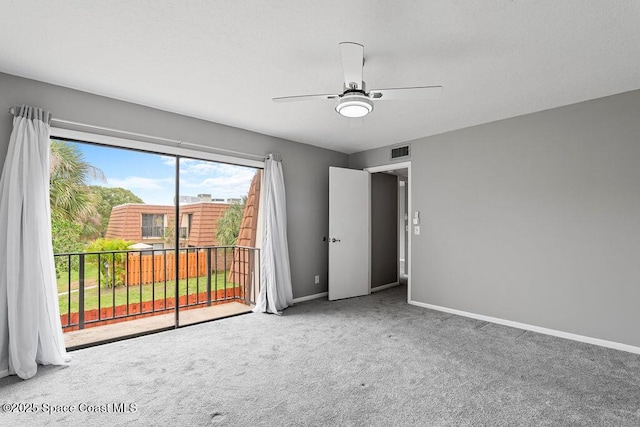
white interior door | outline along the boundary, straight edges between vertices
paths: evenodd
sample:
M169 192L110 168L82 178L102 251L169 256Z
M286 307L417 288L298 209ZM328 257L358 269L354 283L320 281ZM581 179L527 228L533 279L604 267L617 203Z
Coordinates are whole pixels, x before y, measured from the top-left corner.
M330 167L329 174L329 269L328 296L329 300L334 300L370 294L370 173L365 171L349 169Z

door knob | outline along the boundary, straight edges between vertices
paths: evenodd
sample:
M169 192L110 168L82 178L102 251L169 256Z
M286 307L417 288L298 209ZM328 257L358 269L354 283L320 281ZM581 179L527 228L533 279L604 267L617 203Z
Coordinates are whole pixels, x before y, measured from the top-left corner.
M339 242L340 242L340 240L335 238L332 238L331 241L332 243Z

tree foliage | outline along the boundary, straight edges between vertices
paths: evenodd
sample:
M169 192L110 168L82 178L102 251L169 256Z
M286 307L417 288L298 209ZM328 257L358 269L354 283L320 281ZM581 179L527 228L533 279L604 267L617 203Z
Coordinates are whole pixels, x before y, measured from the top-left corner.
M128 250L133 242L127 241L120 239L112 239L98 238L88 244L85 248L85 252L102 252L123 251L111 254L105 254L104 256L92 255L87 255L87 261L96 264L100 261L98 265L101 277L101 280L108 288L114 284L114 276L116 286L124 285L126 282L126 261L128 253L124 251Z
M242 219L247 198L244 196L241 203L234 203L227 209L222 217L218 221L216 235L216 244L222 246L231 246L236 245L240 230Z
M50 155L50 201L52 218L73 221L83 221L97 216L95 196L88 190L87 181L91 178L105 180L104 175L102 171L86 162L77 147L64 141L52 140Z
M83 245L82 241L95 233L96 217L95 200L88 190L86 183L91 177L103 178L104 174L84 160L80 151L74 145L58 140L52 140L50 147L50 200L52 231L52 241L54 253L62 253L77 252L81 250ZM71 266L65 257L56 257L56 271L58 275L70 268L77 269L77 257L71 257Z
M83 249L83 244L78 238L82 231L82 227L79 223L65 219L59 218L52 220L52 236L53 250L55 254L79 252ZM55 257L55 264L57 277L70 269L77 270L78 266L78 258L73 256L71 257Z
M75 144L57 140L51 140L50 149L50 199L54 253L62 253L80 251L86 242L99 237L104 237L112 207L123 203L142 203L141 199L128 190L120 188L111 188L87 185L90 180L106 181L105 177L103 172L86 161L81 152Z
M87 252L96 252L115 251L119 251L128 250L133 243L133 242L120 239L114 239L98 238L86 245L85 250Z
M175 248L175 220L172 218L168 218L167 225L164 229L164 235L162 238L164 241L164 248Z
M117 188L97 186L89 186L89 190L96 202L96 209L100 218L100 222L98 230L99 237L104 237L106 233L111 212L113 207L129 203L143 203L143 200L141 199L129 190L122 188Z

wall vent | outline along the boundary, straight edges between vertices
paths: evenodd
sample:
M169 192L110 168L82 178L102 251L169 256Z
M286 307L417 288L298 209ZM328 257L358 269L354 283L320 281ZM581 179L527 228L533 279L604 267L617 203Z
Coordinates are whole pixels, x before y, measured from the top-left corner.
M410 148L409 144L404 146L396 147L391 149L391 159L405 158L410 156Z

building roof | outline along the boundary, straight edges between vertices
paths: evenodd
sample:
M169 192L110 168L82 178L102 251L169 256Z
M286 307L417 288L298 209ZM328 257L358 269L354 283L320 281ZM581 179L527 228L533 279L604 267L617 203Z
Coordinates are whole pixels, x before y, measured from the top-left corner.
M142 214L155 214L166 215L165 226L169 234L175 225L175 207L170 205L152 205L131 203L113 207L111 213L105 238L118 238L130 241L152 243L172 241L171 237L163 238L142 238ZM217 222L231 205L227 203L205 202L181 205L180 210L182 217L178 226L185 227L189 226L184 222L184 215L193 214L192 223L186 241L181 241L181 245L198 246L216 245L215 239Z

